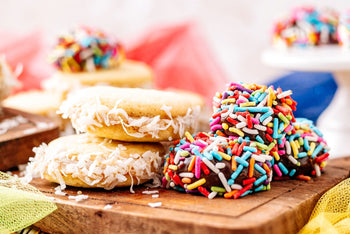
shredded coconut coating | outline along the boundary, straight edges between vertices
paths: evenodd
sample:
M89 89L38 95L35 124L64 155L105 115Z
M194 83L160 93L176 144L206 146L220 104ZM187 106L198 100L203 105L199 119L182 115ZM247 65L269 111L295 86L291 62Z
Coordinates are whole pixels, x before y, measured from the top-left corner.
M148 203L149 206L153 208L160 207L162 206L162 202L156 202L154 203Z
M0 135L4 134L10 130L11 129L15 128L24 123L27 123L28 121L27 119L22 116L18 115L13 117L12 117L4 120L0 122Z
M161 158L158 152L147 151L142 154L131 154L129 158L120 157L120 152L124 147L120 145L114 149L106 148L110 152L95 152L79 154L75 151L56 149L50 148L47 144L43 144L33 149L36 154L34 158L30 158L30 163L28 164L27 171L32 177L39 177L44 178L45 173L58 181L63 191L66 187L65 176L70 176L81 181L90 186L102 187L107 190L112 189L121 183L127 181L126 175L136 178L138 185L140 180L145 180L154 179L159 182L157 174L153 168L158 168L161 162ZM133 191L132 188L134 181L132 181L131 192Z
M111 109L107 106L101 103L100 98L87 102L83 103L77 98L72 97L70 100L63 102L58 113L62 115L63 118L71 118L73 127L79 132L87 132L89 128L94 129L95 127L99 127L117 125L121 124L125 132L129 135L137 138L141 138L149 134L154 138L159 138L159 132L168 129L172 126L174 134L179 134L180 137L184 136L185 131L189 128L193 129L197 129L198 120L200 113L200 106L195 106L192 108L188 108L186 115L173 118L171 112L172 107L164 105L159 109L165 112L168 117L167 119L161 118L159 114L152 118L144 116L140 117L130 117L126 111L118 106L122 99L116 101L115 106ZM130 133L127 128L137 128L137 132Z
M68 199L74 200L78 202L88 199L89 196L87 195L78 195L74 196L70 195L69 197L68 195Z
M105 205L103 209L107 210L113 208L113 206L109 204L108 204L106 205Z

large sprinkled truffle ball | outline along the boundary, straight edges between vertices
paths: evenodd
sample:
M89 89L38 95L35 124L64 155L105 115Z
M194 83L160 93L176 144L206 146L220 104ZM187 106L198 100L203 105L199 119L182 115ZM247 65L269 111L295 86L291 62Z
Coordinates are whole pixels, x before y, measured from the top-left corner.
M272 174L271 163L272 157L263 153L254 143L248 144L247 141L239 142L236 138L235 140L225 137L210 135L202 132L193 137L193 136L186 132L186 137L176 142L175 147L171 148L169 153L166 158L164 168L163 186L167 188L173 188L180 191L190 193L199 193L211 199L219 195L229 198L237 198L242 197L248 194L270 189L270 182L272 178Z
M276 91L272 86L268 87L261 85L231 83L225 91L221 93L217 93L213 100L214 112L210 120L211 131L218 136L223 136L232 137L233 139L242 138L248 141L252 141L263 145L269 151L276 146L278 139L283 139L293 128L292 124L295 120L293 113L296 108L296 102L290 96L293 92L290 90L283 92L279 87Z

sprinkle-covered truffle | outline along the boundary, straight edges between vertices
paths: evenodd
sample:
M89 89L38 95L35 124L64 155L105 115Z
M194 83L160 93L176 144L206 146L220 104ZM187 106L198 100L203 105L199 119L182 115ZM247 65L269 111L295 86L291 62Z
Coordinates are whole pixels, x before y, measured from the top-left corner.
M267 152L277 147L277 140L282 138L293 129L292 124L295 120L293 113L296 108L296 102L290 97L292 90L282 91L279 87L276 91L272 86L268 87L264 85L231 83L225 91L221 93L217 93L213 99L214 112L210 120L211 131L216 135L229 137L236 140L240 137L247 141L251 141L263 147Z
M183 192L201 194L211 199L217 196L222 196L235 199L253 193L270 189L270 183L272 175L271 163L272 157L265 154L266 151L261 149L253 142L212 135L202 132L194 136L187 132L185 138L174 142L175 146L170 149L170 153L166 156L163 174L163 186L167 188L172 188Z
M92 72L96 70L116 67L124 58L124 54L121 45L101 31L92 29L85 27L79 27L74 30L59 37L56 45L50 56L51 61L57 69L66 72L80 72L85 71Z
M317 10L313 7L298 7L293 9L287 17L279 20L275 23L273 31L273 43L275 46L286 47L296 46L300 47L311 46L316 46L324 44L335 44L338 42L337 37L337 29L339 18L338 13L331 9Z

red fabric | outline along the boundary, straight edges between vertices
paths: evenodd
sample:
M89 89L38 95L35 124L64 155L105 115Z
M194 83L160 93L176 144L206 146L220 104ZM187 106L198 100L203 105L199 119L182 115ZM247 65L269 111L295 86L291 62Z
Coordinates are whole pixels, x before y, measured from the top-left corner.
M36 89L40 88L40 82L51 74L52 74L52 70L51 66L47 62L48 47L44 45L41 33L36 31L36 32L21 36L4 32L0 32L1 43L0 44L0 54L5 54L7 61L14 70L19 64L23 64L23 70L18 79L22 82L22 87L15 90L15 92L32 89Z
M214 56L207 43L195 25L190 23L161 27L155 27L149 30L133 43L126 46L126 54L127 58L142 61L148 64L153 68L155 75L155 84L156 88L164 89L171 88L182 89L196 92L204 96L210 105L213 96L217 90L221 90L227 82L227 78L222 69L216 61ZM0 44L0 53L4 53L10 65L15 68L19 62L23 64L23 73L19 76L19 80L23 83L23 87L16 91L40 88L40 82L51 75L54 69L48 62L48 54L50 47L43 43L41 32L34 32L24 36L20 36L6 33L0 33L2 40Z
M147 32L133 45L127 48L126 55L129 58L145 62L153 68L155 75L155 83L156 87L161 89L172 88L183 89L196 92L204 96L209 104L216 91L223 89L228 80L222 69L217 62L214 55L210 49L206 41L200 33L198 29L194 24L188 23L184 24L164 27L155 27Z

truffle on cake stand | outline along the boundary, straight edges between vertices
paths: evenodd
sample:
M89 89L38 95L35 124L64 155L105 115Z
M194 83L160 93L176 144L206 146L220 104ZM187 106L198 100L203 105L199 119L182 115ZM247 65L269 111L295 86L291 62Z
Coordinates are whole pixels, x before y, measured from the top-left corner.
M349 152L346 146L350 141L350 122L349 118L350 114L350 52L343 50L340 46L333 45L310 48L289 48L284 50L280 50L272 48L265 50L262 55L262 62L267 65L272 67L297 71L322 72L332 72L338 86L337 91L331 103L318 119L317 127L323 132L332 150L333 157L340 157L347 156Z

